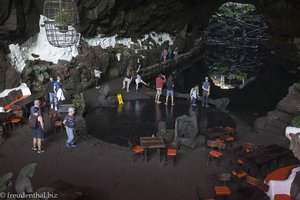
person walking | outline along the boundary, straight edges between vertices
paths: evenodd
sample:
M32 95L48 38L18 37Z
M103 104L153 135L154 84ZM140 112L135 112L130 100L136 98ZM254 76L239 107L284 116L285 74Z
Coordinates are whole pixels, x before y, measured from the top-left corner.
M161 103L160 100L160 96L162 93L163 84L166 82L166 78L165 75L161 74L159 74L156 78L156 88L157 92L155 98L155 103L159 103L157 104Z
M75 126L75 108L71 107L69 108L68 109L68 113L65 118L63 122L63 123L65 126L66 131L67 135L66 146L69 148L74 148L77 146L74 144L75 138L74 134Z
M172 76L169 76L168 81L166 83L167 91L166 96L166 100L165 105L168 105L168 99L170 95L171 98L171 104L172 106L175 105L174 102L174 82Z
M33 142L33 146L32 149L36 151L38 152L36 153L43 153L44 151L42 148L42 139L44 138L44 134L45 130L43 119L39 112L40 109L37 107L35 107L32 115L30 115L29 122L29 124L32 129Z
M95 82L96 86L95 88L98 89L100 88L100 82L102 71L98 68L100 67L94 69Z
M51 109L54 109L55 105L55 99L54 84L53 77L50 77L49 79L48 88L49 98Z
M125 89L126 86L127 92L129 92L130 84L132 80L132 72L133 74L132 69L131 67L128 67L127 70L125 77L123 81L123 85L122 89Z
M202 102L202 106L209 107L208 102L210 91L210 84L208 80L208 77L205 77L205 80L202 85L203 96L202 99L203 97Z
M197 100L199 97L199 89L198 85L194 85L194 86L190 91L190 96L192 104L192 106L197 106Z
M54 83L54 91L56 96L54 104L54 108L56 112L58 108L58 104L57 93L59 89L59 84L61 81L61 80L60 76L57 76L57 79Z

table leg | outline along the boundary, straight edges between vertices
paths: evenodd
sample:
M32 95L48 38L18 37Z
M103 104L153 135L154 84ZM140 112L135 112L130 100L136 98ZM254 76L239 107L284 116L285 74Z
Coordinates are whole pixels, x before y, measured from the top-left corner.
M148 160L147 153L147 148L145 148L145 153L144 151L145 155L145 161L147 164L147 158Z
M161 150L162 149L158 148L157 151L159 155L159 163L161 163Z

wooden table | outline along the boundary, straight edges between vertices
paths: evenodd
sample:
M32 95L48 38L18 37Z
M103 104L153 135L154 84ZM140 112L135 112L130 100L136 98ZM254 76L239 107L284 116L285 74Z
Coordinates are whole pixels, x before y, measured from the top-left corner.
M243 160L243 166L244 170L248 172L249 175L253 176L262 180L263 180L268 173L273 170L277 169L280 164L282 160L284 165L289 165L293 164L298 161L295 159L293 159L293 155L291 151L290 150L280 146L276 144L272 144L274 145L271 145L249 153L244 152L244 151L236 153L235 158Z
M159 160L161 163L161 149L165 149L166 147L165 143L164 142L163 138L159 137L140 137L140 144L145 150L145 162L147 162L147 153L148 149L157 149L157 151L159 154Z

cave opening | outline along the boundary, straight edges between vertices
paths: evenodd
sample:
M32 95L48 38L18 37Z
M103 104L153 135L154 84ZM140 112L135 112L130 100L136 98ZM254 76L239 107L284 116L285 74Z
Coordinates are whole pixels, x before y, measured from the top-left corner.
M198 41L204 45L205 52L203 56L204 66L208 69L208 73L214 84L222 89L230 89L238 87L243 87L248 83L254 80L260 72L263 66L264 59L268 56L269 48L269 41L271 37L270 32L269 34L266 18L263 14L259 13L254 5L250 4L244 4L231 2L227 2L219 7L217 11L211 16L207 25Z

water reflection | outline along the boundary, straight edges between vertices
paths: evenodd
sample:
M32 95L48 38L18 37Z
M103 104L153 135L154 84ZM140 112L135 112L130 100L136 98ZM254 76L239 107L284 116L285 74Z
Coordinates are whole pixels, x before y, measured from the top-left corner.
M188 101L182 100L177 100L175 106L167 106L163 104L156 104L151 100L139 100L137 101L130 101L124 102L124 105L119 105L115 108L100 108L86 115L88 133L104 141L121 145L127 145L128 137L129 137L138 144L139 136L150 136L157 132L158 123L161 121L165 121L168 129L175 129L175 118L184 114L193 117L198 122L199 132L201 135L207 128L224 125L234 126L234 122L228 115L213 108L192 107Z

